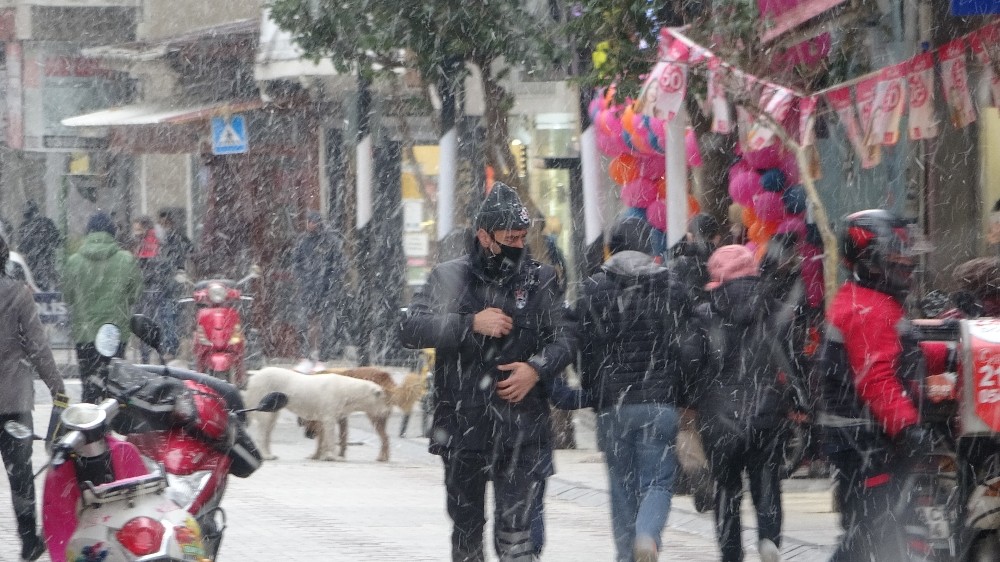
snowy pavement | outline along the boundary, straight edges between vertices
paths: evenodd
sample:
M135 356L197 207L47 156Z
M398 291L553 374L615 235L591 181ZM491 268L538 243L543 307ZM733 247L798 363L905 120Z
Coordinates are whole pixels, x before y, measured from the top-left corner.
M426 452L426 439L416 438L398 439L399 415L391 419L392 459L389 463L376 463L377 438L363 415L351 418L351 442L346 461L327 462L306 460L315 448L315 441L305 439L293 415L283 411L273 435L272 450L278 457L247 479L231 478L224 505L229 525L220 554L220 560L373 561L447 561L450 527L445 510L440 460ZM556 453L557 474L549 481L546 505L547 541L543 561L612 560L613 554L604 469L593 443L592 416L582 415L577 418L577 438L581 448ZM784 559L815 562L827 559L838 534L838 518L832 511L828 482L817 480L786 480ZM697 514L689 497L675 497L664 539L663 560L708 561L719 559L710 514ZM17 545L7 483L0 481L0 560L16 560ZM749 496L745 502L744 535L748 561L758 561ZM39 382L35 422L37 432L45 431L50 406L47 393ZM34 456L36 469L46 459L39 443ZM410 435L419 432L419 413L410 421ZM79 395L79 382L68 380L71 395Z

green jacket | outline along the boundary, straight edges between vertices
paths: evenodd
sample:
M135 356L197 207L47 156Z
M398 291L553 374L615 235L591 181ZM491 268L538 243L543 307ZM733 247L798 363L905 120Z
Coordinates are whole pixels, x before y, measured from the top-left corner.
M71 314L72 334L77 343L93 343L99 326L111 322L120 328L123 342L127 342L130 336L129 321L142 290L142 277L135 258L129 252L122 250L112 236L104 232L92 232L86 236L80 250L68 259L62 278L63 296Z

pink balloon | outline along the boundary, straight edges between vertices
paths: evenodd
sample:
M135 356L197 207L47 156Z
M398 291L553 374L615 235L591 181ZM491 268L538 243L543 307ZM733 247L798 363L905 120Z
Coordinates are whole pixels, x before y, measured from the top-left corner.
M640 176L649 179L656 180L664 177L665 173L665 159L663 155L644 156L640 161Z
M685 135L686 151L687 165L690 167L700 167L703 163L701 153L698 145L697 138L693 130L694 129L687 129Z
M643 177L639 177L627 183L622 187L621 198L624 205L630 207L646 209L657 197L657 186L655 181Z
M800 183L800 175L797 160L793 154L787 153L782 159L779 169L782 172L786 179L785 184L787 186L795 185Z
M596 120L597 116L602 108L602 99L598 96L592 100L588 106L588 113L592 121Z
M653 117L649 117L649 123L648 127L652 137L649 143L662 153L665 152L666 144L666 122L661 119Z
M600 111L595 122L598 128L598 132L604 135L613 136L620 136L623 129L620 117L622 106L615 106Z
M598 149L604 154L611 158L615 158L629 151L629 149L622 139L620 135L614 136L603 135L599 134L596 140Z
M752 197L753 204L755 213L758 219L769 222L782 219L785 213L783 204L780 193L762 191Z
M805 222L803 217L799 216L791 216L784 219L777 228L776 233L793 233L797 234L800 241L804 241L807 231Z
M657 198L646 208L646 216L647 220L652 227L662 232L666 230L667 221L666 204L664 199Z
M743 206L748 206L752 204L756 195L762 192L760 185L760 174L753 170L740 170L735 173L730 172L729 183L729 193L734 202ZM778 198L780 204L780 194Z
M759 150L747 152L743 155L743 160L756 169L764 169L777 168L781 164L782 154L781 143L776 140L769 145Z

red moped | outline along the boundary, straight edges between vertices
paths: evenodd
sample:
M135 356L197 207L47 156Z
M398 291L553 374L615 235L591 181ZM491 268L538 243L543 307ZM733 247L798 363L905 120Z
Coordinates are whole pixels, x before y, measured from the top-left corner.
M243 294L241 288L249 281L259 277L259 268L254 266L246 277L238 281L226 279L212 279L200 281L194 284L192 296L180 299L180 303L195 303L197 307L193 340L194 370L228 382L241 389L245 387L247 376L245 362L247 347L247 331L243 324L243 304L252 302L253 298Z

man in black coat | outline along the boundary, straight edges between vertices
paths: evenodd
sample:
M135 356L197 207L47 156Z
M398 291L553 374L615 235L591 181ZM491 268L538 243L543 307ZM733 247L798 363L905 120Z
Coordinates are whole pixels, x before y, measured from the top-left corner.
M339 297L347 268L344 253L343 239L325 224L322 214L316 211L308 211L306 219L305 230L299 238L293 252L293 267L296 283L299 330L302 338L300 342L301 361L294 369L304 372L323 371L326 367L322 362L324 355L329 355L335 328L334 322L341 323L336 313L341 302ZM314 349L317 356L317 363L311 360Z
M37 203L30 199L25 205L23 216L24 220L17 231L18 250L22 253L30 268L37 286L44 291L54 291L57 284L56 259L56 253L62 241L62 235L52 220L40 213Z
M435 348L433 411L430 451L443 457L448 513L453 521L452 561L484 561L485 485L492 479L495 499L494 526L495 546L501 561L529 561L535 559L530 533L531 508L539 488L539 482L552 472L549 438L549 409L546 391L575 355L576 343L573 323L564 305L554 270L524 256L524 242L530 222L528 213L513 189L497 181L481 206L474 221L476 239L468 255L434 267L425 286L417 293L401 325L401 340L408 348Z
M694 367L685 363L682 348L682 332L692 310L685 286L676 280L670 271L653 260L652 228L642 219L629 217L616 225L609 242L610 257L599 272L585 281L576 307L580 326L582 387L590 392L597 417L597 435L608 469L613 531L618 561L656 560L661 544L661 535L668 516L678 464L676 448L683 369ZM701 346L694 344L694 358Z
M671 258L667 266L678 279L688 287L689 295L696 302L704 302L706 295L703 286L709 282L707 267L708 258L716 248L721 240L721 228L718 221L711 215L704 213L699 213L693 217L689 223L688 230L684 238L671 248Z

